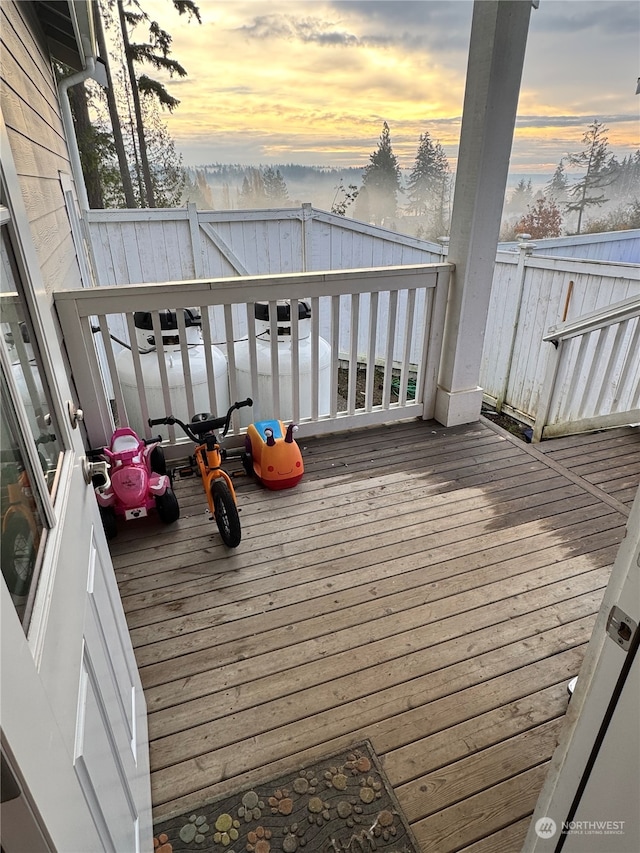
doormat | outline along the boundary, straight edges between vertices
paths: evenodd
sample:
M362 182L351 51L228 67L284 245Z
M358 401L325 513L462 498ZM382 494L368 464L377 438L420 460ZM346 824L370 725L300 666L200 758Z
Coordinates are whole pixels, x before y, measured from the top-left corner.
M292 853L421 853L393 791L369 742L365 741L349 749L266 783L257 785L179 816L157 822L154 826L154 853Z

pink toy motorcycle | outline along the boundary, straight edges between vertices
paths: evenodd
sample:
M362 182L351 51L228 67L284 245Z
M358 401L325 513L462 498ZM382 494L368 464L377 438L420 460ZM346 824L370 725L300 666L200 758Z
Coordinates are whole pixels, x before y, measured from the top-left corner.
M147 516L150 509L155 508L161 521L166 524L176 521L180 514L178 502L172 488L159 438L147 440L141 439L129 426L114 430L109 447L104 447L100 454L107 462L110 468L108 480L98 485L94 482L96 495L105 532L109 540L117 534L116 516L129 520Z

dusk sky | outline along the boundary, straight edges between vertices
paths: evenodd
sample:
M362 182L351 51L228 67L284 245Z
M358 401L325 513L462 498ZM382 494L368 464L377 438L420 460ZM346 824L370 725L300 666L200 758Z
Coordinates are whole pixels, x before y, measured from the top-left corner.
M172 56L185 66L189 77L166 81L167 89L182 102L173 114L164 116L186 166L215 162L248 164L291 163L337 166L364 166L377 144L384 120L389 124L393 149L403 168L412 168L420 133L427 131L442 144L454 170L463 100L472 8L471 0L233 0L199 0L203 24L178 16L169 0L142 0L141 6L174 36ZM585 127L595 118L607 124L611 149L620 159L640 147L637 85L640 49L640 4L635 0L542 0L532 13L511 163L511 172L551 174L564 154L581 150Z

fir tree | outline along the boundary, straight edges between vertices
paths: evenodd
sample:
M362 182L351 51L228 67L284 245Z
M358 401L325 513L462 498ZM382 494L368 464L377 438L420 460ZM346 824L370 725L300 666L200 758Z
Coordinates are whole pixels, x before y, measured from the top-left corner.
M568 177L565 172L564 161L561 159L550 181L545 185L546 194L557 203L563 203L566 199L569 183Z
M395 217L397 209L397 194L401 191L400 182L400 169L397 159L392 150L389 127L385 120L377 149L370 156L370 161L363 173L362 190L366 189L370 216L374 223L381 224L386 220Z
M435 237L445 232L448 226L448 204L450 184L449 167L445 153L439 142L432 141L429 132L420 135L418 149L414 165L407 184L407 192L409 199L409 212L425 218L423 234Z
M567 159L570 164L585 170L584 176L569 188L569 195L571 200L566 203L565 208L568 212L574 212L578 214L576 234L581 234L582 219L586 209L591 206L601 206L608 200L601 190L612 182L610 167L611 156L609 152L607 129L604 124L596 120L588 128L583 137L584 149L576 154L569 154Z
M127 0L127 8L124 0L117 0L117 5L127 70L130 82L130 91L135 117L135 128L137 137L139 162L143 179L138 183L144 187L145 202L148 207L156 207L154 184L145 134L140 94L154 98L162 106L172 111L180 102L170 95L163 84L145 74L136 77L135 63L147 63L159 70L165 70L172 76L184 77L188 72L175 60L168 57L171 51L172 37L144 12L137 1ZM174 7L182 14L186 13L201 22L199 10L192 0L173 0ZM130 40L129 27L134 28L142 22L147 22L149 41L135 43Z
M262 173L264 192L267 203L271 206L285 206L289 201L288 189L279 169L275 171L273 167L266 167Z

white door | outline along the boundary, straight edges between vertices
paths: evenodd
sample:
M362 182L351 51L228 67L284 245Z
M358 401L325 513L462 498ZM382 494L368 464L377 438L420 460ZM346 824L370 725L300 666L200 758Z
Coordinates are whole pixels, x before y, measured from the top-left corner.
M568 711L564 735L552 760L549 773L536 807L523 851L539 853L636 853L640 848L640 822L638 810L640 799L640 679L640 540L640 489L630 512L625 538L620 547L605 596Z
M93 491L83 477L82 424L73 415L73 398L48 298L44 292L20 192L7 145L3 143L2 198L1 358L2 408L0 470L2 474L2 578L0 585L2 644L0 709L3 773L9 780L6 802L2 804L2 853L23 853L28 825L46 848L71 853L148 851L153 850L146 710L140 680Z

